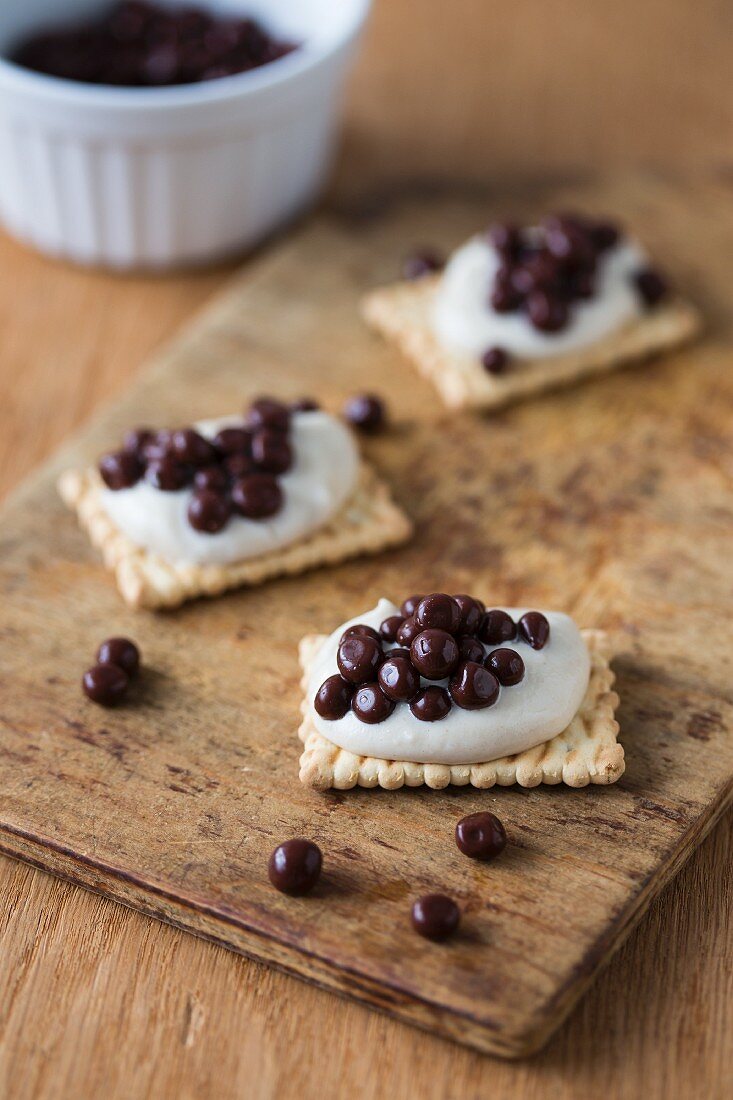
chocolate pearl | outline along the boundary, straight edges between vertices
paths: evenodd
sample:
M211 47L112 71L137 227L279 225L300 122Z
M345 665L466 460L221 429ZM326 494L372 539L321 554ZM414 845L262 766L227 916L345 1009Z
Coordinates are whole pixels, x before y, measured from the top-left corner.
M452 635L446 631L438 629L427 629L418 634L413 640L411 646L411 659L414 666L427 680L440 680L450 675L458 663L459 657L458 645Z
M650 308L655 306L668 294L668 284L659 272L649 267L634 274L634 282L645 306Z
M343 717L349 710L354 689L353 685L344 680L340 675L336 674L329 677L322 683L317 692L314 701L314 708L321 717L327 720L337 720Z
M195 492L190 500L187 512L188 521L193 528L201 533L216 534L224 528L232 514L232 504L228 497L223 493L207 489L202 489Z
M339 645L337 653L337 665L343 677L350 682L356 684L364 684L375 680L380 666L384 660L384 656L380 642L376 641L372 638L359 635L353 635L343 639Z
M395 642L397 633L404 620L402 616L394 615L386 618L380 625L379 631L381 638L388 642Z
M100 646L96 655L98 665L115 665L122 669L130 677L134 676L138 671L140 663L140 653L138 647L131 640L121 637L116 637L105 640Z
M290 408L292 413L301 413L319 411L320 407L319 403L312 398L304 397L292 402Z
M518 634L520 639L527 642L533 649L540 650L546 645L550 634L550 625L547 619L542 613L535 611L529 611L519 619L518 628Z
M376 395L365 394L352 397L346 403L344 407L344 417L355 428L366 433L374 433L380 430L384 425L386 417L384 402Z
M343 633L340 640L341 643L347 638L353 636L358 636L369 637L381 647L382 639L380 634L373 628L365 624L356 624L347 628Z
M209 465L217 460L217 453L215 447L194 429L187 428L174 432L171 442L172 453L180 462L197 467Z
M153 440L154 433L149 429L143 428L129 429L125 434L123 440L123 450L131 453L140 454L145 446Z
M620 236L619 227L610 222L604 223L600 222L590 226L590 233L591 239L597 251L601 252L609 249L613 247L618 243Z
M529 318L533 326L540 331L552 333L559 331L566 326L569 316L567 305L560 298L553 296L545 290L534 290L527 300L527 310Z
M435 628L452 634L457 631L461 620L461 609L451 596L444 593L432 593L421 600L414 614L415 620L422 629Z
M231 455L238 454L251 455L252 434L244 428L230 427L219 430L213 439L213 443L217 451L223 455Z
M191 480L191 470L169 455L162 458L149 461L145 473L145 480L159 490L169 492L183 489Z
M246 415L246 421L247 427L257 430L265 428L273 429L280 432L286 432L290 423L290 411L285 404L275 399L267 397L262 397L253 402Z
M495 223L488 228L487 235L488 241L503 256L512 257L518 252L521 241L520 232L516 225L504 222L505 223Z
M211 465L198 470L194 473L194 485L196 489L203 490L223 490L227 488L228 482L227 474L223 467L216 465Z
M275 478L267 474L255 473L244 477L234 482L231 489L231 499L236 510L241 516L251 519L261 519L269 517L275 514L280 510L283 500L282 492Z
M481 860L493 859L503 851L507 843L506 831L500 819L490 812L477 812L466 816L457 822L455 832L456 843L460 851L468 857Z
M414 902L411 912L411 920L414 930L422 936L430 940L438 942L444 940L454 933L460 921L460 909L454 900L447 896L438 894L430 894L422 897Z
M408 618L414 615L418 605L423 598L422 594L409 596L403 603L401 607L401 611L404 617Z
M459 608L460 614L460 620L456 633L461 634L475 635L480 627L483 616L483 611L475 599L470 596L463 594L459 594L452 597Z
M284 473L292 466L293 458L293 452L290 444L283 433L269 429L263 429L255 433L252 439L252 457L259 468L267 473L278 474Z
M494 311L498 313L504 313L511 312L517 309L521 303L521 297L510 283L501 279L497 278L490 295L489 302Z
M420 678L409 659L388 655L386 660L380 667L378 675L378 681L382 691L390 699L396 702L409 702L416 694L420 687Z
M410 649L403 647L396 646L386 651L386 656L391 659L399 657L410 660Z
M402 268L402 274L404 279L412 281L441 270L444 265L444 260L438 252L432 249L424 249L415 252L405 258Z
M481 625L478 635L481 641L490 645L496 645L515 639L517 631L516 625L508 613L500 609L493 609L486 612Z
M458 638L459 654L459 660L462 662L470 661L480 663L484 661L484 648L476 637L472 636L462 636Z
M101 456L98 466L99 472L106 486L110 489L115 491L131 487L137 483L142 475L143 467L136 453L128 451L122 451Z
M565 262L582 263L592 260L594 248L591 236L578 217L551 215L543 221L546 247L552 255Z
M100 705L107 707L113 706L120 702L125 695L129 682L128 676L124 669L115 664L98 664L85 672L82 681L83 690L90 700Z
M513 686L521 682L525 674L525 667L523 659L515 650L508 648L499 648L491 652L486 658L484 662L486 668L495 675L501 686Z
M418 720L430 722L442 720L446 717L451 708L451 699L449 693L442 687L432 685L420 690L416 696L409 704L411 712Z
M277 890L291 896L302 896L310 892L315 886L320 876L322 867L322 852L316 844L303 838L297 838L283 842L274 849L268 860L268 876L271 883Z
M413 616L405 619L398 629L396 636L396 641L402 645L409 647L414 639L421 631Z
M377 682L363 684L357 688L352 698L351 705L352 711L360 721L369 724L376 724L380 723L390 716L395 707L395 703L386 697Z
M147 462L157 459L163 458L171 454L172 442L173 433L170 430L164 429L154 433L152 438L143 443L142 452L144 457Z
M251 457L244 453L240 452L226 456L223 461L222 468L230 479L238 480L251 474L257 473L255 464Z
M509 354L502 348L497 346L492 346L481 356L481 362L487 373L498 376L507 373L510 362Z
M480 663L472 662L466 662L458 667L451 678L449 688L453 702L462 709L471 710L483 709L496 703L499 696L500 688L497 678Z

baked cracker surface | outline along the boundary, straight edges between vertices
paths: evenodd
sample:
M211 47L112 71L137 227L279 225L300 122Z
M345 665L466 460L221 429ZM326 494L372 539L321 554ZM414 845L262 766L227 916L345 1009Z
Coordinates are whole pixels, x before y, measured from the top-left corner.
M189 600L205 596L215 596L233 588L259 584L278 576L298 574L310 569L338 563L363 554L376 553L406 541L412 533L411 521L392 500L388 488L371 467L362 463L359 485L351 499L328 524L292 545L236 563L207 565L170 562L137 546L110 519L102 504L102 481L96 469L68 470L60 477L58 489L64 502L75 511L79 522L94 546L101 550L105 566L114 572L118 588L126 604L132 608L173 609Z
M603 631L584 630L582 634L592 659L588 688L577 712L566 729L547 742L518 754L476 764L464 765L424 764L360 756L343 750L322 736L312 721L307 693L311 665L327 635L307 635L300 642L303 694L302 721L298 734L305 747L300 758L300 778L302 783L318 790L381 787L388 790L425 785L436 790L452 784L486 789L495 785L533 787L543 784L583 787L592 784L606 785L616 782L624 772L624 749L617 741L619 726L613 715L620 699L612 689L614 674L610 666L613 648L608 635Z
M514 401L652 357L691 340L701 328L701 316L692 305L678 298L664 303L611 335L584 349L551 358L515 361L505 375L491 375L471 356L452 353L442 347L433 333L430 321L430 311L440 276L427 276L413 282L402 282L374 290L362 300L362 313L368 324L397 345L402 352L435 387L446 405L453 408L493 409Z

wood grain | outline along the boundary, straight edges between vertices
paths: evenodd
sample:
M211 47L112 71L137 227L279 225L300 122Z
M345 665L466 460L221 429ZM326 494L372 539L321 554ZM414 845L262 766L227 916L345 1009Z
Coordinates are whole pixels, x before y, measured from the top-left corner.
M6 637L22 636L38 591L45 597L44 628L32 642L37 663L31 678L26 653L9 649L9 673L34 701L33 711L8 699L6 755L16 753L3 808L6 846L44 862L53 839L56 868L140 905L144 894L152 910L289 967L294 960L268 937L312 950L310 976L332 982L331 962L354 969L371 953L364 998L454 1034L455 1013L462 1015L460 1036L507 1052L538 1044L705 828L730 793L731 750L725 739L726 667L689 647L713 633L716 608L726 596L721 545L731 506L725 470L731 401L716 344L635 377L621 376L487 421L446 420L425 388L357 328L350 309L364 284L386 278L399 249L439 224L444 245L471 227L484 211L465 202L416 205L357 226L322 226L268 259L222 305L84 438L87 455L141 411L181 419L240 400L243 361L254 389L277 374L281 392L297 392L305 380L341 395L370 369L374 385L390 383L399 429L373 452L418 513L421 531L415 546L383 563L349 566L296 587L290 582L206 608L194 606L168 622L164 638L152 619L128 620L77 534L67 530L49 490L49 470L15 501L13 523L5 528ZM403 855L405 793L378 798L368 792L313 802L292 784L279 801L265 782L279 752L288 753L292 691L261 711L257 729L237 723L238 694L220 691L246 673L265 685L270 672L244 623L272 620L272 644L287 668L289 632L343 618L345 604L402 585L406 571L416 584L478 585L511 603L520 591L532 600L568 607L584 620L624 630L635 655L620 666L627 747L635 763L620 790L585 795L500 792L494 796L516 838L515 857L492 877L490 896L441 844L442 828L477 801L463 792L409 796L411 829L433 847L433 866L406 870ZM625 212L685 282L694 282L713 228L706 223L717 189L706 191L703 218L689 214L703 193L640 182L584 191L582 202ZM142 699L157 736L131 711L94 726L76 692L78 654L94 631L106 633L112 615L140 638L158 676ZM305 822L327 841L333 864L327 912L339 921L307 923L263 889L257 873L278 829L302 831ZM398 926L412 882L427 886L437 877L465 901L476 923L444 969ZM698 289L714 324L728 287L706 275ZM185 643L191 632L206 639L211 669L194 663ZM58 559L45 563L37 540L54 527ZM452 543L431 519L441 502L451 510ZM327 359L319 337L323 301L331 308ZM298 288L308 288L285 325L280 307ZM437 990L448 1015L429 1006L426 989ZM483 943L492 978L474 968ZM208 713L203 735L194 713L205 701ZM63 648L53 629L54 620L66 627ZM403 992L385 1000L385 980ZM41 668L54 680L39 692ZM132 868L144 850L143 874Z

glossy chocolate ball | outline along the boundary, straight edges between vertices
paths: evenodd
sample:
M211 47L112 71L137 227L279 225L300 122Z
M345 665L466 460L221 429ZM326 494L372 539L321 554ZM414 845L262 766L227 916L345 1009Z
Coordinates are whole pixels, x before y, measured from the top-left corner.
M500 609L490 609L485 614L478 635L481 641L489 645L497 645L512 640L516 637L517 630L516 625L508 613Z
M501 686L513 686L521 682L525 674L525 664L519 653L509 648L500 648L492 651L486 658L484 662L486 668L495 675Z
M542 613L535 611L529 611L520 618L518 625L518 635L520 639L526 642L535 650L541 650L547 644L550 634L550 625L547 619Z
M192 528L201 533L210 534L215 534L221 531L226 525L232 514L233 510L231 500L222 492L210 489L197 489L192 496L187 509L187 518Z
M449 688L452 700L458 706L466 710L474 710L486 708L495 704L499 696L500 686L497 677L482 664L473 662L465 662L457 668L450 680Z
M459 608L460 614L459 625L456 632L461 635L477 635L483 618L483 608L473 597L463 594L458 594L452 597Z
M182 463L196 467L206 466L216 461L217 457L217 452L214 446L199 433L191 428L174 431L171 441L171 451L174 457Z
M456 843L460 851L471 858L482 860L492 859L499 855L507 845L507 836L502 822L493 814L489 812L478 812L460 819L456 826L455 835Z
M378 682L373 682L360 685L353 694L351 705L352 711L360 721L369 724L377 724L389 717L394 710L396 704L384 694Z
M357 635L352 635L345 638L340 642L337 653L337 664L342 676L352 684L363 684L376 681L378 671L384 659L384 654L380 643L367 636Z
M123 450L132 453L142 455L144 447L153 440L154 434L152 430L147 428L135 428L127 431L124 436L123 441Z
M411 916L412 926L417 933L430 940L438 942L446 939L456 931L460 921L460 909L454 900L448 896L437 894L430 894L422 897L415 901L412 907Z
M100 460L98 466L99 472L107 488L114 490L119 490L132 487L139 481L143 473L143 466L136 452L130 451L121 451L105 455Z
M420 677L409 659L402 657L393 657L388 655L386 659L379 669L378 682L384 694L390 699L396 702L409 702L416 694L420 687Z
M293 402L292 401L290 408L292 413L302 413L318 411L320 410L320 405L315 399L308 397L303 397Z
M219 465L210 465L197 470L194 475L193 483L195 489L202 490L206 490L221 491L226 489L228 485L228 479L227 474L223 467Z
M418 625L424 630L431 628L439 629L454 635L458 630L461 620L461 609L457 603L450 595L443 593L433 593L423 597L415 611L415 619Z
M481 362L486 372L492 375L497 376L507 373L510 363L510 358L508 353L502 348L498 346L492 346L485 351L481 358Z
M365 433L376 433L385 425L386 415L384 402L377 395L365 394L350 398L344 407L344 417L352 426Z
M85 672L82 681L83 690L90 700L102 706L109 707L116 705L124 699L130 679L124 669L115 664L97 664Z
M404 620L400 615L388 616L380 625L379 631L381 638L387 642L394 642L398 631Z
M483 646L475 636L464 635L458 638L459 654L459 660L462 662L470 661L480 663L484 661L485 652Z
M269 428L283 433L288 430L290 423L290 411L287 405L280 401L269 397L262 397L253 402L245 416L246 426L254 430Z
M350 707L354 689L354 685L349 683L336 673L329 677L322 683L317 692L314 701L315 711L323 718L330 721L341 719L347 713Z
M427 680L439 680L448 676L452 673L459 661L459 651L457 642L447 631L438 629L428 629L420 632L413 640L411 646L411 659L414 666Z
M169 492L177 491L187 486L192 479L191 469L174 458L170 454L161 458L150 460L145 471L145 480L158 490Z
M293 896L303 896L314 888L320 876L322 867L322 852L315 843L300 837L286 841L275 848L268 861L268 876L273 886L281 892Z
M220 430L213 439L213 443L217 451L222 455L242 454L251 455L252 433L243 428L229 427Z
M293 461L293 454L292 447L283 433L270 429L257 430L253 436L251 450L252 458L260 470L273 474L282 474L291 468Z
M254 473L246 476L234 482L231 489L231 498L236 511L242 516L249 519L262 519L276 514L282 506L283 500L283 495L276 478L270 475L261 473Z
M341 637L340 642L351 636L359 636L368 637L375 641L381 647L382 637L374 628L362 623L357 623L347 628L343 633Z
M397 630L396 641L401 645L409 647L414 638L422 631L412 615L409 618L405 619Z
M414 614L420 602L423 598L423 594L415 594L408 597L401 606L402 615L406 618L414 616Z
M98 665L115 665L122 669L130 678L138 672L140 664L140 652L135 643L125 637L116 637L105 640L100 646L96 655Z
M667 282L659 272L653 269L647 268L636 273L634 281L642 301L647 308L652 308L665 298L668 292Z
M560 297L543 290L535 290L528 296L526 304L527 312L532 325L539 331L549 333L558 332L566 326L569 318L568 306Z
M432 722L444 719L451 710L451 699L449 693L442 687L432 685L420 690L413 700L409 703L412 714L420 721Z

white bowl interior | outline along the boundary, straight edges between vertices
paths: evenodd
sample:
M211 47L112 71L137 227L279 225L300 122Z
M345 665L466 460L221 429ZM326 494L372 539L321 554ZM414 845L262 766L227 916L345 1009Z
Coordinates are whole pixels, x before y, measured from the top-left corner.
M267 30L320 51L327 50L350 33L362 19L367 0L188 0L188 5L223 13L257 17ZM57 0L0 0L0 54L6 55L20 44L24 38L40 30L61 27L103 12L112 6L113 0L65 0L62 6ZM160 5L171 8L186 7L187 0L156 0Z

